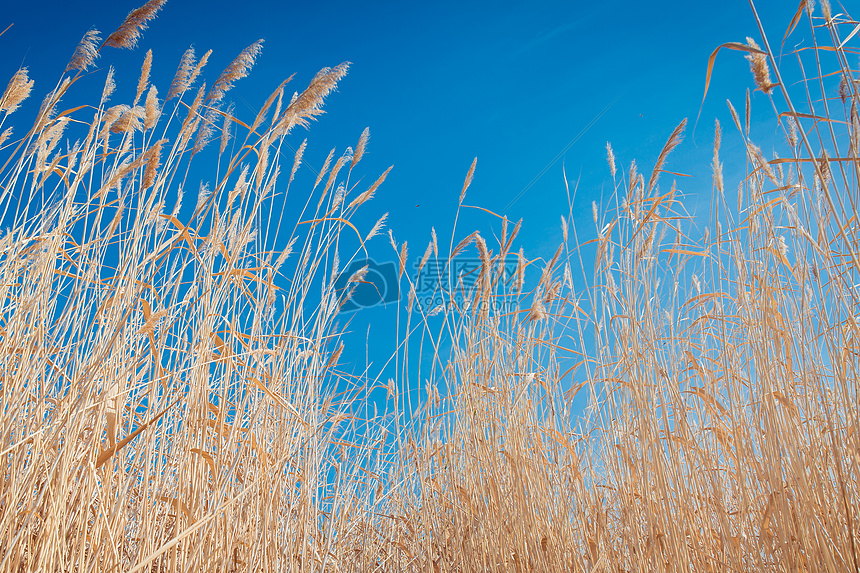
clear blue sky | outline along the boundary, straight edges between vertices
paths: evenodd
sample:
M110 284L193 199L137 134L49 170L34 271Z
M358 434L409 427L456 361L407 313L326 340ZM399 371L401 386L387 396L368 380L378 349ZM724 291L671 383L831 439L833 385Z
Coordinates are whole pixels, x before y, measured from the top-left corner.
M718 44L758 35L747 1L649 3L629 1L602 4L577 2L369 2L291 2L262 0L193 2L170 0L134 52L112 50L100 63L113 64L133 82L146 48L154 50L154 84L169 84L182 52L192 43L199 54L213 48L207 75L216 74L245 47L260 37L267 43L253 73L230 93L241 116L245 101L256 108L283 78L295 72L294 89L301 89L318 69L350 60L352 70L326 104L327 114L309 131L309 162L320 164L331 147L353 145L364 127L369 126L373 137L364 169L369 178L393 164L395 168L365 217L372 223L376 212L391 211L391 223L400 238L423 244L432 223L443 228L450 222L463 178L473 157L478 156L478 171L467 201L500 212L607 104L621 94L614 106L566 153L563 161L571 177L582 176L579 196L586 207L608 181L604 145L611 140L622 166L635 158L646 169L675 125L685 116L694 122L702 97L707 57ZM2 38L4 78L20 64L28 65L39 92L54 84L80 37L91 25L109 34L140 1L96 1L84 2L16 2L4 7L3 20L15 24ZM715 115L728 126L725 99L730 96L739 104L751 79L741 53L723 52L717 61L713 82L693 143L692 132L671 163L677 168L707 168ZM507 214L525 218L525 244L540 245L549 225L556 230L558 217L567 210L559 160ZM759 2L760 13L774 34L781 35L796 8L792 2ZM691 194L710 190L708 177L685 185Z
M563 163L571 180L581 180L573 212L581 240L592 237L591 202L612 191L605 155L605 142L611 141L622 170L634 159L647 173L671 130L686 116L691 121L684 144L673 154L666 168L694 175L679 182L691 211L707 206L711 185L710 166L714 117L724 124L726 156L737 143L724 100L731 98L741 109L745 89L753 86L747 63L739 52L721 52L694 137L693 127L702 99L708 55L721 43L760 36L746 0L588 3L567 1L499 2L294 2L263 0L193 2L170 0L133 52L110 50L98 63L117 67L119 86L132 90L146 49L154 49L153 81L164 94L184 50L193 44L199 55L213 48L207 76L210 81L245 47L261 37L266 44L253 72L228 94L240 117L252 118L255 110L284 77L296 72L293 89L302 89L318 69L350 60L350 72L327 102L325 115L310 128L306 162L319 168L331 147L353 146L364 127L370 126L371 142L360 172L371 181L391 164L395 167L373 202L365 206L358 221L367 230L383 212L390 212L389 223L399 241L408 240L414 257L422 255L432 225L447 240L462 181L473 158L478 156L478 169L466 202L499 212L611 101L618 100L506 213L511 219L525 219L520 243L531 257L550 256L561 239L559 216L569 213L561 169ZM3 54L0 76L8 78L20 64L28 66L39 96L55 83L84 32L94 26L107 36L140 1L97 0L88 2L8 2L0 16L2 26L15 25L0 38ZM759 1L758 10L777 45L796 8L795 2ZM477 227L488 237L499 228L488 215L473 210L460 218L460 238ZM772 113L762 94L755 94L754 106L766 116ZM726 165L727 189L735 189L738 169ZM307 135L294 131L295 146Z

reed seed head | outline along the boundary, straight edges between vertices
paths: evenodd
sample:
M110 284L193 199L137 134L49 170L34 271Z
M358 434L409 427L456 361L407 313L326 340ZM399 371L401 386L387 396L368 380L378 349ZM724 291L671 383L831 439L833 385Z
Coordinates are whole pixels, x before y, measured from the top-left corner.
M87 70L98 56L98 45L101 40L100 33L97 29L89 29L86 33L78 45L73 55L66 68L66 71L77 70L82 72Z
M161 109L159 105L157 94L158 94L157 89L153 84L148 90L144 106L145 110L144 119L144 129L149 130L153 128L157 123L161 113Z
M242 51L221 74L213 85L207 97L208 100L217 101L221 100L226 93L233 87L235 82L247 76L254 64L257 57L262 49L263 40L260 39Z
M613 179L614 180L616 176L616 165L615 156L612 148L610 142L607 141L606 145L607 155L607 159Z
M745 57L750 63L750 69L754 77L754 81L757 88L761 90L768 95L775 85L771 82L767 56L752 38L747 37L747 42L748 46L758 51L747 54Z
M136 105L140 99L140 98L147 87L151 71L152 59L152 51L150 48L147 52L142 66L137 88L134 104Z
M183 54L171 85L168 91L167 101L183 93L189 86L191 73L195 65L195 52L193 47L189 47Z
M350 170L360 161L363 156L365 152L367 143L369 139L369 128L366 127L363 131L356 146L356 148L351 161Z
M131 49L135 48L143 30L147 29L149 21L156 17L157 14L166 2L166 0L150 0L145 5L130 12L121 26L105 40L104 45L110 47L126 49Z
M11 78L0 100L0 112L5 111L7 115L13 113L30 94L34 85L34 81L28 78L27 67L18 70Z

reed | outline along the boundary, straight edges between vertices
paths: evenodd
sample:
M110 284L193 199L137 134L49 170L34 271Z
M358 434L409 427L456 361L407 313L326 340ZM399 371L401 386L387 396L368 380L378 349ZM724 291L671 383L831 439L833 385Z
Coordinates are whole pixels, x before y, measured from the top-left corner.
M595 239L582 241L571 217L562 217L563 243L547 262L513 250L520 226L500 217L498 242L475 232L440 247L434 230L419 266L474 252L481 262L476 280L445 283L446 305L425 312L413 303L407 246L388 234L407 292L396 361L399 371L378 411L365 407L380 383L338 368L347 347L335 319L352 289L335 289L335 278L385 226L384 216L370 229L359 229L351 218L385 181L387 170L365 188L350 183L370 140L366 129L353 149L330 153L311 190L290 190L307 145L290 148L296 126L307 127L349 69L346 63L321 71L291 99L280 83L251 122L238 118L224 102L231 87L249 73L263 45L254 42L206 89L208 51L198 62L193 48L184 53L164 102L149 77L158 55L147 51L136 86L116 86L110 69L95 105L67 103L96 76L84 74L110 47L133 48L164 0L150 0L103 42L95 29L86 33L59 81L17 138L7 125L35 87L24 68L14 73L0 100L0 212L7 230L0 239L0 571L613 571L860 571L860 464L858 291L860 138L856 21L803 1L781 41L803 36L804 46L781 56L759 21L756 40L723 45L747 54L755 84L774 111L780 155L768 160L750 130L751 98L747 90L743 120L731 102L732 134L714 126L712 210L703 235L689 218L667 169L687 123L676 126L647 177L633 162L627 170L607 143L608 172L615 184L616 208L594 211ZM737 188L723 177L722 141L730 136L742 141L747 174ZM275 217L297 193L302 197L291 221ZM463 206L477 166L472 163L459 196ZM211 183L188 189L202 167ZM589 287L575 291L573 275L584 276ZM364 268L352 274L351 287L365 279Z

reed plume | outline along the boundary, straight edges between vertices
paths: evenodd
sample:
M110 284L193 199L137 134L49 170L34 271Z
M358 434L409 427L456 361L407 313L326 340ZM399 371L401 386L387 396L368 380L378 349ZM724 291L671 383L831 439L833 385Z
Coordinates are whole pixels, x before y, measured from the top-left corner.
M152 51L150 48L147 52L142 65L141 72L138 82L137 89L134 101L134 105L137 105L142 95L147 88L151 71L152 59Z
M766 55L752 38L747 37L747 45L758 51L746 54L745 58L749 61L750 69L753 74L756 87L765 93L769 93L776 86L771 81L769 68Z
M99 30L93 29L89 29L86 33L78 45L73 55L66 68L66 71L76 70L84 72L90 67L98 56L98 46L101 39Z
M17 70L8 83L6 88L2 96L0 96L0 112L4 112L8 115L16 111L22 102L29 97L35 81L29 79L28 74L28 69L25 67Z
M308 121L323 113L322 106L326 97L336 88L337 84L347 73L349 66L347 61L333 68L325 68L316 74L306 89L291 102L277 121L275 133L279 136L288 134L294 126L308 127Z
M242 51L221 74L215 82L206 98L207 100L216 101L221 100L224 96L233 86L235 82L247 76L253 66L255 61L262 49L263 40L260 39Z
M104 43L105 46L117 48L130 49L134 49L138 42L142 32L148 27L148 22L156 17L157 14L168 0L150 0L139 8L132 10L118 29L108 36Z

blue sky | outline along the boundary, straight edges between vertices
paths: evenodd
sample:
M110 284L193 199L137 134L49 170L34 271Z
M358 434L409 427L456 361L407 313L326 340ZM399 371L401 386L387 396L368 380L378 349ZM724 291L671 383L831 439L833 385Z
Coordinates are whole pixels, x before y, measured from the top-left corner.
M754 83L741 53L724 51L719 55L698 125L693 129L702 99L708 55L721 43L760 37L747 1L650 3L631 1L608 3L558 2L291 2L263 0L193 2L170 0L133 52L113 50L99 61L117 67L119 86L132 90L146 49L154 49L153 82L166 90L184 50L193 44L199 55L213 48L207 76L210 80L244 48L261 37L266 44L253 72L229 93L240 117L249 118L284 77L296 73L293 89L302 89L318 69L350 60L350 72L327 102L325 115L306 133L291 134L294 146L308 136L307 164L319 167L332 147L354 146L363 128L370 127L372 140L359 172L370 182L391 165L395 167L373 201L364 207L356 222L367 230L384 211L398 241L408 240L413 257L421 257L434 225L444 243L449 236L463 179L474 156L479 162L466 202L500 213L611 101L616 103L504 213L512 220L525 219L519 243L530 257L550 257L561 239L559 217L569 211L562 175L563 164L571 181L580 181L572 214L581 241L592 238L591 201L607 201L612 189L604 144L611 141L622 170L634 159L647 173L672 129L686 116L690 121L684 144L673 153L666 168L693 175L678 182L690 211L699 212L709 204L713 123L716 116L724 125L724 158L738 145L725 102L730 97L741 109L745 90ZM97 0L88 2L14 2L4 8L1 25L15 24L0 40L4 54L0 74L8 78L20 64L28 66L39 95L54 85L82 34L92 26L108 35L139 2ZM756 7L777 45L796 8L793 3L762 1ZM492 217L477 210L460 215L458 238L478 228L487 237L500 230ZM734 189L743 166L725 165L727 189ZM762 93L754 96L754 108L770 119L772 112ZM384 238L374 253L391 253ZM356 319L355 330L364 334L363 319Z
M400 238L423 244L432 224L443 228L452 220L459 190L472 158L478 156L478 169L468 202L499 212L613 99L619 100L507 213L513 218L523 217L525 244L541 245L568 207L561 178L562 162L572 178L581 177L579 201L587 207L609 180L604 144L611 141L622 166L634 159L646 169L675 125L686 116L694 122L702 97L707 59L717 44L759 36L747 2L618 2L611 4L571 2L489 3L364 3L346 2L300 3L248 0L241 5L216 0L204 3L170 0L134 52L114 51L100 62L113 64L132 81L146 49L154 48L154 82L169 83L182 52L193 43L199 54L212 48L208 75L216 74L245 47L260 37L267 43L252 75L230 92L240 115L261 103L283 78L295 72L294 89L301 89L318 69L350 60L352 70L326 104L327 113L310 131L308 161L320 165L331 147L352 145L366 125L373 135L365 169L369 178L394 164L394 170L365 216L371 225L376 211L391 211L391 223ZM4 9L4 18L15 25L2 37L6 75L23 63L43 90L54 83L83 32L92 25L109 34L139 2L94 1L82 3L18 2ZM738 52L723 52L717 61L712 85L694 140L689 129L686 143L672 159L675 166L704 168L705 177L686 185L691 194L710 190L707 174L714 116L727 124L726 97L742 102L744 88L753 86L746 63ZM795 8L773 0L758 4L763 20L780 36ZM482 225L479 215L471 226Z

